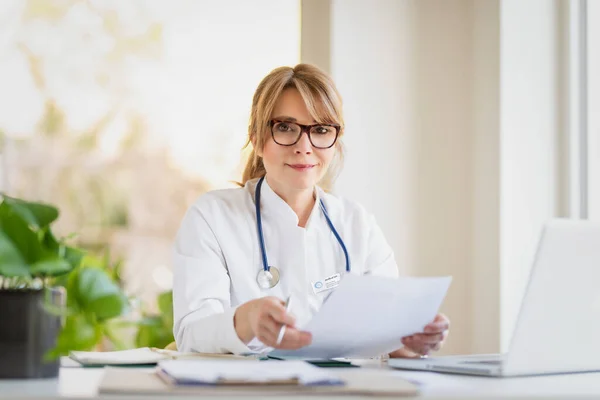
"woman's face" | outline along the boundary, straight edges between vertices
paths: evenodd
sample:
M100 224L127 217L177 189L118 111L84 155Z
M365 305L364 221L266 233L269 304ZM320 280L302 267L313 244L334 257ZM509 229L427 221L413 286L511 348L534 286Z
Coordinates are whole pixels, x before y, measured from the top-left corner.
M326 149L321 149L313 147L306 132L303 132L298 142L289 146L285 146L275 143L270 130L262 151L263 162L268 176L269 182L284 190L289 191L312 189L325 174L336 151L336 145ZM312 125L316 123L310 114L298 90L294 88L288 88L283 91L274 108L271 119L293 122L304 125ZM275 129L283 134L291 128L285 123ZM314 135L313 141L318 140Z

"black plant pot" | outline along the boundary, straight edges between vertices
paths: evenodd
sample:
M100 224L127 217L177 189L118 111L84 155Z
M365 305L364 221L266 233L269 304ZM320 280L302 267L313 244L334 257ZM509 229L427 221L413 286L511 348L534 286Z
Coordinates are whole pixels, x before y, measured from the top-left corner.
M54 348L58 334L61 328L61 318L47 312L43 306L45 301L57 306L63 305L64 296L61 291L56 289L46 290L0 290L0 378L11 379L40 378L57 377L59 368L59 361L45 361L44 356L50 349Z

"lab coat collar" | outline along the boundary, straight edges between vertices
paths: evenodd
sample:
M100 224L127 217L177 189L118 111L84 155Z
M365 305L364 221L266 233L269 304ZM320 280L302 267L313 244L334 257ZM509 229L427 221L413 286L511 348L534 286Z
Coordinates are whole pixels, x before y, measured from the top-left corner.
M261 213L266 214L274 214L297 226L299 221L298 217L291 207L277 194L273 190L268 183L267 179L265 179L262 185L261 198ZM312 226L311 221L318 220L321 212L320 208L321 190L323 190L316 185L314 189L315 202L312 210L309 216L306 226L307 231ZM255 189L259 179L256 179L254 183L254 191ZM254 199L254 192L253 194L253 201Z

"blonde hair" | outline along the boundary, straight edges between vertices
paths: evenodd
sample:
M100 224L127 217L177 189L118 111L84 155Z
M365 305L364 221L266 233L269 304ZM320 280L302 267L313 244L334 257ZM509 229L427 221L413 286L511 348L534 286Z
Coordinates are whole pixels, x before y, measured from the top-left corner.
M242 185L250 180L264 176L266 172L262 159L257 153L256 149L262 149L270 136L269 124L274 107L282 92L288 88L296 88L302 97L310 114L317 123L334 123L340 125L340 131L336 145L336 151L327 171L319 183L324 190L330 191L341 169L343 161L343 144L341 140L344 130L341 97L335 86L331 77L317 67L309 64L299 64L294 67L280 67L273 70L261 81L256 90L253 99L248 129L248 139L244 148L255 142L247 161L242 178Z

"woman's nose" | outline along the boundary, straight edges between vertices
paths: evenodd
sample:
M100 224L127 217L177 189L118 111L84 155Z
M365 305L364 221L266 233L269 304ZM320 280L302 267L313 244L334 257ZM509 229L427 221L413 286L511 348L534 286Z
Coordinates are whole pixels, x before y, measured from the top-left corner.
M300 153L308 154L312 153L312 145L311 143L307 132L303 132L299 140L296 144L294 149L297 154L302 154Z

